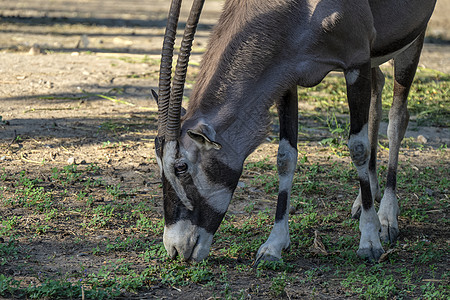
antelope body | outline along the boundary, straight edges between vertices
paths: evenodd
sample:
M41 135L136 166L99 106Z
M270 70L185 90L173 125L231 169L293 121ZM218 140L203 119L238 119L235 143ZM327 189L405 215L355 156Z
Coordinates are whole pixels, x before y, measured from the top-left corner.
M268 239L258 250L256 261L280 259L282 250L290 246L288 222L289 203L293 177L297 159L297 132L298 128L297 85L308 87L316 85L332 70L342 70L345 75L350 116L350 133L348 145L360 182L360 192L353 205L352 216L359 217L361 235L358 256L376 261L384 251L380 240L394 242L398 235L397 217L399 210L395 191L399 147L408 123L407 98L421 52L426 27L435 5L435 0L270 0L226 0L221 17L213 32L185 115L181 117L181 99L189 54L195 29L204 0L195 0L188 20L172 85L170 78L175 31L181 1L173 0L163 50L159 91L159 122L156 152L163 183L164 211L165 221L164 244L171 258L180 255L186 260L200 261L208 255L214 234L223 219L242 171L244 160L262 141L266 135L269 121L268 109L276 102L280 121L280 139L277 162L280 183L274 226ZM389 159L386 189L382 199L376 175L377 138L381 113L381 94L385 78L377 66L394 57L395 79L393 102L389 115ZM372 202L381 199L378 215Z

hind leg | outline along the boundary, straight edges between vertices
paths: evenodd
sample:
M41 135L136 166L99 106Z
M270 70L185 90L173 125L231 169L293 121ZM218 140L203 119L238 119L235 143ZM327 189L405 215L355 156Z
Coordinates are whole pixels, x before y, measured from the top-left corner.
M424 34L423 32L416 41L408 48L394 59L394 69L395 75L393 103L389 113L389 124L387 133L389 141L389 156L387 180L385 192L380 204L378 214L381 224L381 240L387 242L393 242L397 239L399 232L397 219L399 212L398 201L396 195L396 177L398 162L399 149L407 127L409 119L409 114L407 108L407 99L410 88L413 81L423 44Z
M376 163L377 157L377 150L379 126L382 114L381 97L385 81L384 76L379 67L374 67L372 70L371 98L370 105L368 129L368 135L370 146L370 151L371 151L369 163L369 177L372 196L373 199L379 202L381 198L381 195L377 175L377 167ZM352 218L358 219L361 213L361 188L352 208Z

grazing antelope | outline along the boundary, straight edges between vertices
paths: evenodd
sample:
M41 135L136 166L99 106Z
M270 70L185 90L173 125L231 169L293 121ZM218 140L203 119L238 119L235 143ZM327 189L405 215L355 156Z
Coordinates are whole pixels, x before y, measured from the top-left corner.
M350 117L350 131L348 147L360 181L360 191L352 209L352 217L359 217L361 235L358 256L377 261L384 251L380 240L393 242L399 234L397 219L399 209L395 191L399 148L408 124L407 98L420 56L426 27L435 5L435 0L270 0L226 0L224 9L211 37L187 110L183 116L181 103L190 49L204 0L195 0L187 23L172 84L171 73L173 48L181 1L172 0L162 54L158 100L159 122L155 148L163 184L165 228L163 237L165 248L171 257L181 256L186 260L200 261L208 255L214 234L223 219L243 169L244 160L263 140L268 130L269 108L276 102L280 124L280 140L277 158L279 189L274 226L268 239L258 250L256 261L280 259L282 250L290 246L288 215L292 182L297 160L298 103L296 86L310 87L318 84L331 70L342 70L345 76ZM381 94L384 83L384 77L378 65L394 58L395 78L393 102L389 115L389 159L386 189L377 215L373 202L381 198L376 172L377 137L381 115Z

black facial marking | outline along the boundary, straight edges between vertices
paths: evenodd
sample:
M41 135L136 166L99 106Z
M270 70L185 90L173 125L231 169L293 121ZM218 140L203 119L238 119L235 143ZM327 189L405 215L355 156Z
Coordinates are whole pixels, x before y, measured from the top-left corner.
M224 216L224 213L220 213L216 211L209 205L204 197L203 198L194 184L192 177L186 172L180 179L188 198L191 199L193 207L194 207L192 211L187 209L176 194L168 180L163 177L164 205L164 213L166 225L170 225L182 220L190 220L192 224L203 228L208 232L214 234L221 222Z
M179 213L179 209L180 205L182 205L180 200L176 194L176 193L169 182L163 174L162 178L163 194L163 202L165 221L165 225L171 225L176 223L180 218Z
M237 171L231 168L216 158L214 157L206 157L209 163L205 168L204 171L209 180L216 184L224 185L232 191L236 188L239 178L241 174L241 171Z
M285 191L281 191L278 195L277 207L276 209L275 222L279 222L279 221L283 220L284 217L286 212L287 206L288 197L288 193Z

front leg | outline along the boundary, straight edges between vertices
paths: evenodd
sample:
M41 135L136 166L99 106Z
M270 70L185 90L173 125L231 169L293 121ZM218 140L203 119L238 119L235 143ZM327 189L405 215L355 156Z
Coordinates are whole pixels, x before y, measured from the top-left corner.
M290 197L294 173L296 168L297 156L297 141L298 119L298 108L297 87L295 86L285 94L285 96L277 103L280 125L280 140L277 158L277 166L279 177L279 191L274 226L267 241L259 248L256 258L255 266L262 260L269 261L280 260L282 250L289 248L290 244L289 227L288 223L289 215Z
M382 115L382 101L381 97L385 81L384 76L379 67L376 67L372 69L371 101L369 115L368 136L371 149L369 165L369 176L373 201L374 200L379 202L381 198L381 194L377 176L377 163L376 165L377 155L378 135L379 127ZM361 209L361 189L352 207L352 217L356 219L360 219Z
M348 143L350 154L353 162L357 169L360 185L362 210L361 211L359 228L361 232L360 245L357 253L360 257L368 259L372 261L378 260L384 251L381 244L379 236L381 225L374 207L369 174L370 146L368 136L368 126L371 91L371 75L370 62L358 67L346 71L345 75L347 86L347 93L350 112L350 135Z

